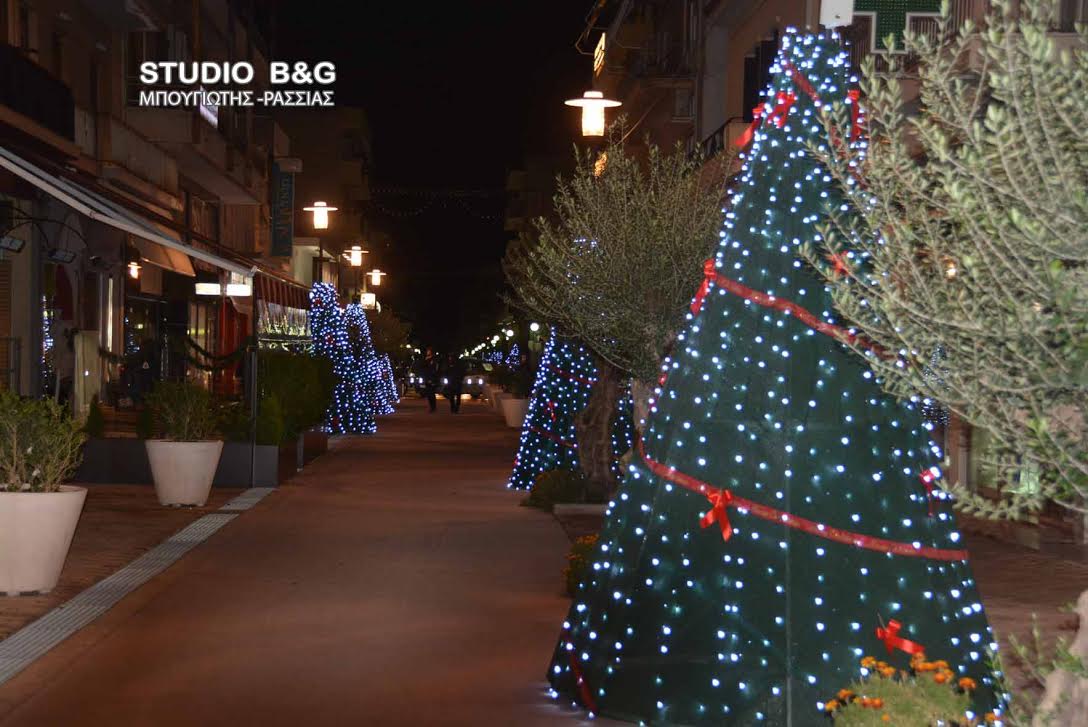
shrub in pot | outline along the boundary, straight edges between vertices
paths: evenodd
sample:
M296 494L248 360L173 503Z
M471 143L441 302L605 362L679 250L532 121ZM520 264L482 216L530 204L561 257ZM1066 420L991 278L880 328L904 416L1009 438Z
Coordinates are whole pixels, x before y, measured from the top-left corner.
M520 429L523 425L528 405L528 398L531 388L531 383L532 372L526 367L522 367L512 372L508 380L508 390L510 395L501 400L502 412L508 427Z
M61 484L76 470L81 458L81 447L85 439L82 424L73 420L61 406L50 400L24 400L10 392L0 390L0 594L15 595L28 592L49 592L55 587L67 555L86 496L86 489Z
M160 439L147 439L145 443L156 493L161 504L201 506L206 502L223 448L223 441L217 437L218 411L211 393L197 385L185 382L159 382L148 398L148 406L152 412L158 429L164 436Z

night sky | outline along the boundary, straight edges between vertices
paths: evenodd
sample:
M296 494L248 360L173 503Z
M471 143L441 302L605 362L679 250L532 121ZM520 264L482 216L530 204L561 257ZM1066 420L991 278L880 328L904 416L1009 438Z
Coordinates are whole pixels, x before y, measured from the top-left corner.
M591 59L573 48L593 0L484 0L400 2L309 0L279 0L275 7L273 56L277 60L331 60L337 64L336 103L362 106L370 118L374 158L370 187L378 191L368 209L368 225L388 231L392 244L373 261L391 273L380 298L412 323L416 342L449 350L470 345L491 331L502 306L499 296L503 285L500 262L508 236L503 230L504 188L507 171L518 167L526 154L566 155L578 137L578 115L561 102L582 93L591 81ZM481 197L428 196L427 191L453 189L491 193ZM391 188L409 188L411 194L382 192Z

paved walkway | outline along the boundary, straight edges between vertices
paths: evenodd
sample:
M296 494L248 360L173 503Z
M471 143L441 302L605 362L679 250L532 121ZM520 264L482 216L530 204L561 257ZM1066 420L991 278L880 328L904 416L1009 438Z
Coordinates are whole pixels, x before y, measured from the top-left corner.
M383 420L378 437L344 440L291 483L236 520L180 562L0 689L0 725L95 725L498 725L577 724L580 720L558 711L543 695L543 673L568 602L561 594L566 537L552 517L517 505L520 496L503 489L517 435L484 405L468 404L456 420L446 409L429 416L418 401L407 401L399 414Z

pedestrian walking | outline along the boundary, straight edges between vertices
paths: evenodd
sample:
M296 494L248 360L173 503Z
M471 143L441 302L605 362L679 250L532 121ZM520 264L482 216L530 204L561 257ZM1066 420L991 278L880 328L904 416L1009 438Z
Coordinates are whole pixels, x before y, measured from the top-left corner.
M464 362L453 354L448 354L445 370L446 386L445 393L450 403L451 412L455 414L460 412L462 391L466 368Z
M437 403L436 399L439 382L439 368L438 361L432 348L427 348L424 358L420 366L420 374L424 383L424 395L428 401L429 411L433 414L436 410Z

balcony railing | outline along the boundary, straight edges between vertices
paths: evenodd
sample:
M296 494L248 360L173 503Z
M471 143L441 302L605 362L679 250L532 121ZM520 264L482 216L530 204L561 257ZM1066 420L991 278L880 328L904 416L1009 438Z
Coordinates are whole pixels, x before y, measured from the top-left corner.
M0 103L30 119L69 141L75 141L75 114L72 94L68 86L24 55L22 51L8 44L0 44Z
M969 19L977 26L983 26L992 9L991 0L952 0L950 4L950 32L957 32ZM863 58L871 52L872 38L871 16L857 15L853 24L844 29L844 37L848 42L852 65L859 68ZM1088 22L1088 0L1058 0L1055 15L1050 24L1050 30L1056 32L1074 32L1076 24ZM940 31L939 19L934 17L916 16L911 19L910 30L928 36L935 41ZM1013 4L1013 13L1018 12L1018 5Z

